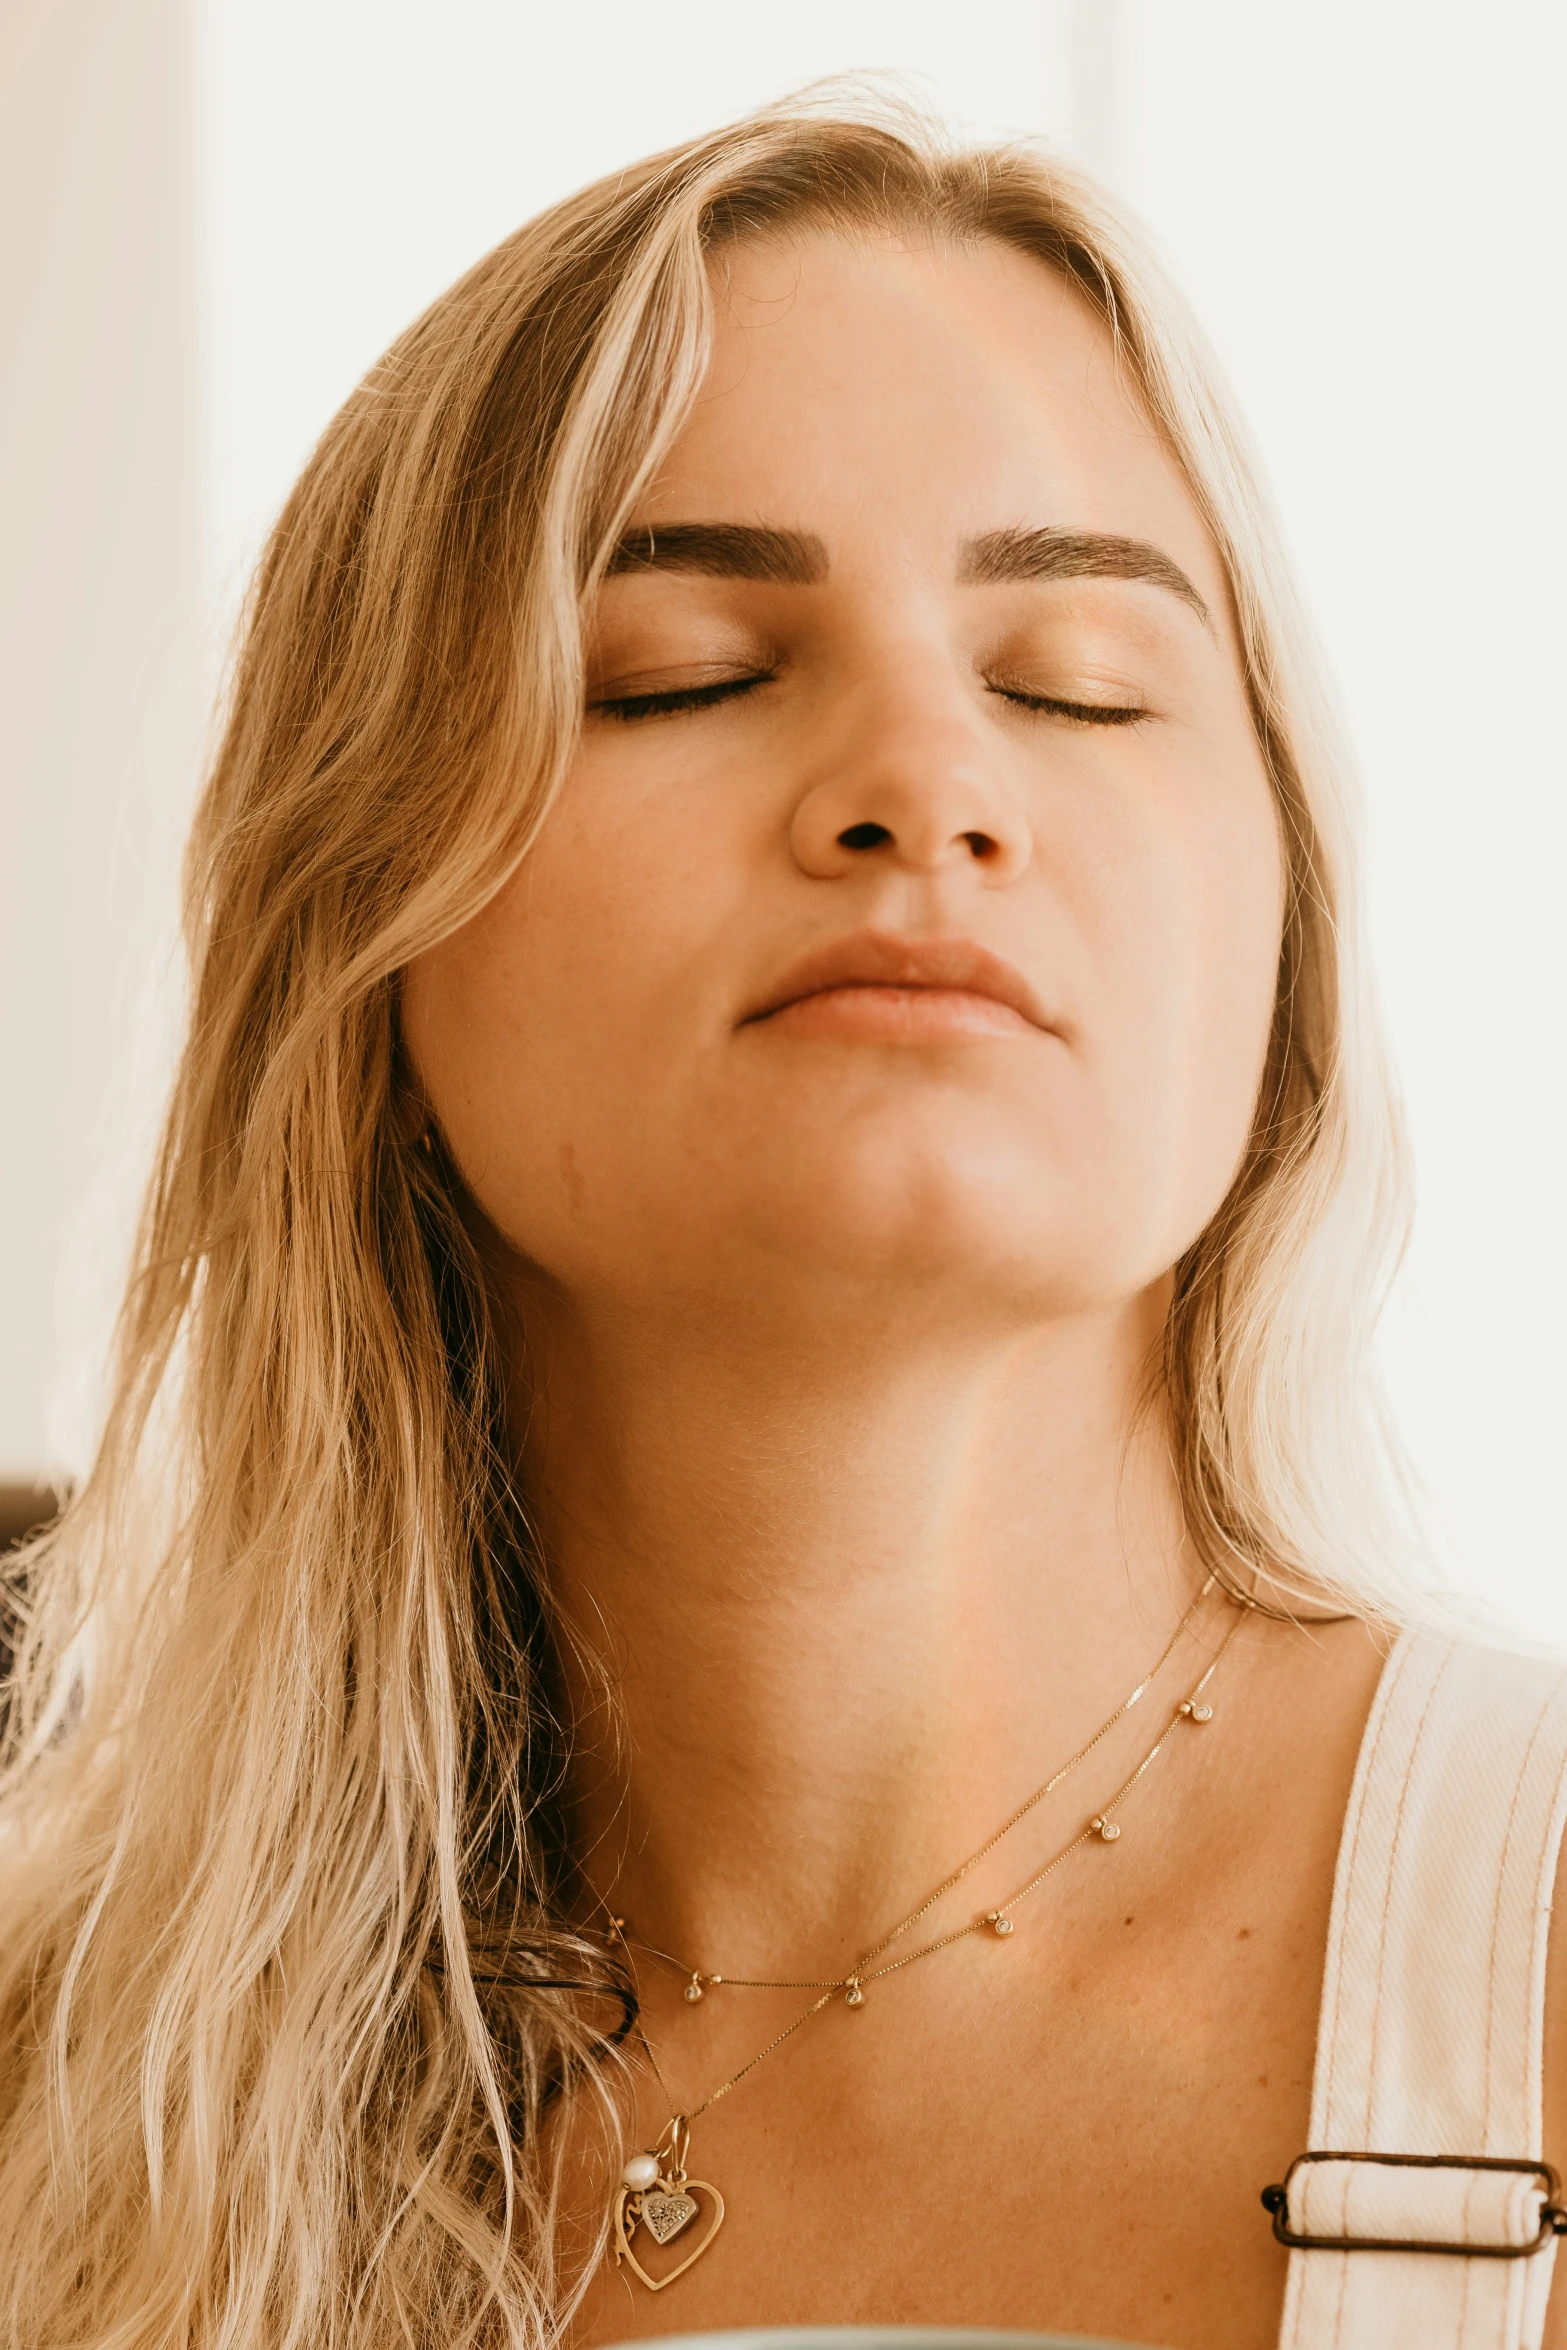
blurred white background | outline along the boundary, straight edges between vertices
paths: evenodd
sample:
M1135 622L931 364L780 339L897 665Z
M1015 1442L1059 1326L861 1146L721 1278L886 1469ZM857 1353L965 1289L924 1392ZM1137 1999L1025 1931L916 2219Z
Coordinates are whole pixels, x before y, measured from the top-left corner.
M1560 407L1565 15L1546 0L1321 0L1309 11L1218 0L810 0L765 12L710 0L595 0L10 0L0 30L0 795L0 1095L9 1111L0 1171L0 1478L61 1467L83 1406L70 1378L123 1228L106 1210L137 1172L176 1020L175 869L229 627L259 540L318 431L365 367L430 296L527 214L604 169L826 73L891 70L969 131L1042 135L1091 164L1145 216L1205 318L1251 417L1364 755L1381 973L1410 1101L1423 1185L1417 1241L1387 1332L1388 1377L1453 1570L1520 1627L1567 1642L1567 1548L1557 1504L1566 1395L1558 892L1567 828L1557 680L1567 577Z

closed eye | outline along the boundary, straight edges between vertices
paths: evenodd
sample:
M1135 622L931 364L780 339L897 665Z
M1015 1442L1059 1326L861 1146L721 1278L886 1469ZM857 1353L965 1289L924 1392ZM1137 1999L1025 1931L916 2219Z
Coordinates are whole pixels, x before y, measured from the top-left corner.
M1032 694L1021 689L994 684L988 689L1017 706L1063 718L1076 723L1101 726L1128 726L1145 719L1151 714L1143 705L1079 703L1065 698Z
M697 686L625 696L611 696L589 703L590 710L624 722L631 722L709 708L744 694L772 680L773 672L760 672Z

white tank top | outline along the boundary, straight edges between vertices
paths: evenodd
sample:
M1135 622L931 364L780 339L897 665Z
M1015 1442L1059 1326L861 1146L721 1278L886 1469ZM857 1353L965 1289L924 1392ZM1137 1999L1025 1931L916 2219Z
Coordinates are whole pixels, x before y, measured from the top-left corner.
M1539 2350L1555 2250L1546 2180L1525 2167L1542 2159L1544 1993L1550 1909L1567 1797L1567 1666L1407 1633L1390 1656L1365 1731L1338 1857L1311 2104L1311 2155L1426 2157L1425 2163L1305 2160L1294 2168L1276 2224L1296 2235L1380 2244L1457 2245L1467 2250L1292 2249L1280 2350Z

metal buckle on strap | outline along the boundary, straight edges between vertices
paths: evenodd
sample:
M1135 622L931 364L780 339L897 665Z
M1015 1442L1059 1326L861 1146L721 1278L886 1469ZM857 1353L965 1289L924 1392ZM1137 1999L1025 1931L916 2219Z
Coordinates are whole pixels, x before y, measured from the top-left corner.
M1567 2234L1567 2211L1559 2202L1561 2187L1556 2170L1544 2162L1498 2158L1315 2150L1296 2157L1283 2182L1263 2189L1260 2202L1272 2215L1274 2237L1290 2249L1422 2253L1471 2258L1527 2258L1543 2249L1557 2235ZM1289 2224L1290 2188L1303 2166L1328 2163L1361 2163L1425 2170L1513 2173L1538 2179L1544 2192L1537 2235L1525 2242L1484 2244L1416 2238L1320 2235L1293 2230Z

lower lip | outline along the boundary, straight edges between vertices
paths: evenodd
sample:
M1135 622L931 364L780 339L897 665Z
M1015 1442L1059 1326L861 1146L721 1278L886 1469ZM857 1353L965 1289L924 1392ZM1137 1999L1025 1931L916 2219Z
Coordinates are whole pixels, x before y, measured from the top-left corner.
M1019 1012L994 998L962 990L859 984L826 989L794 1000L768 1015L758 1024L795 1035L891 1042L917 1042L949 1038L1013 1037L1038 1031Z

